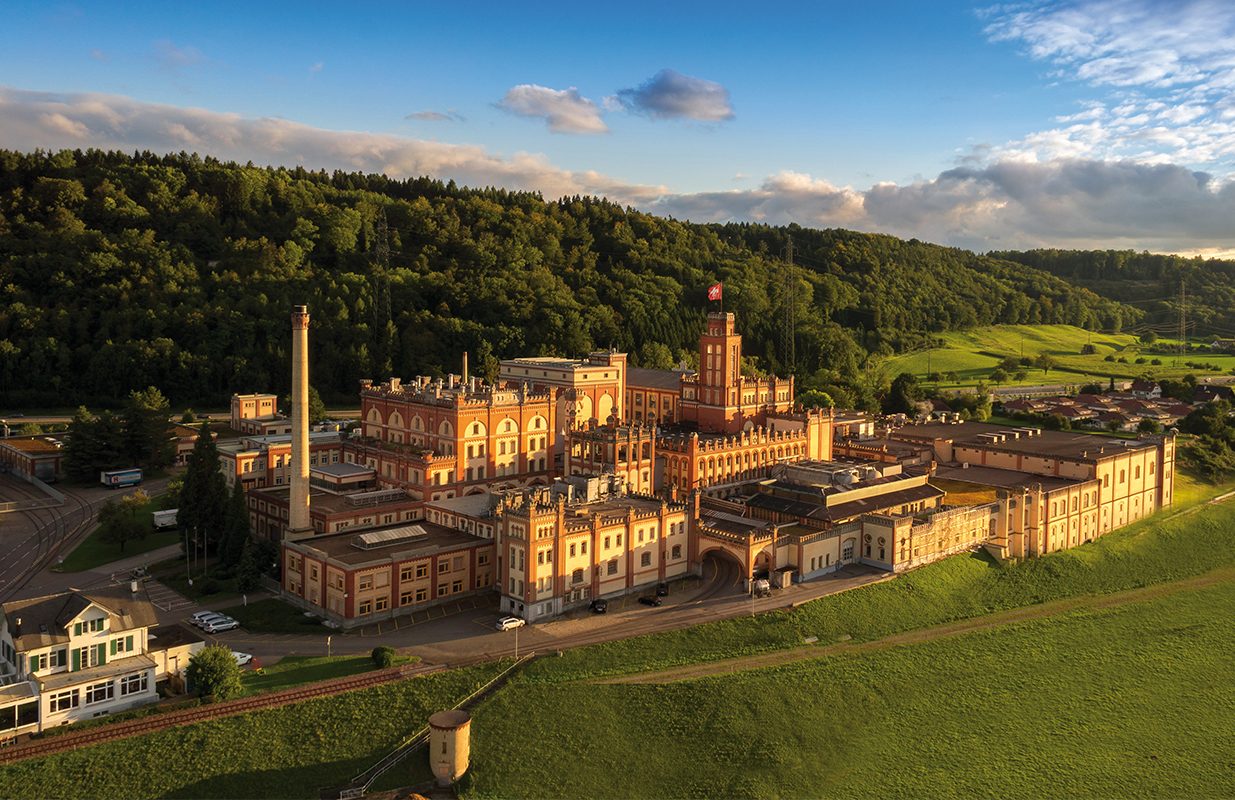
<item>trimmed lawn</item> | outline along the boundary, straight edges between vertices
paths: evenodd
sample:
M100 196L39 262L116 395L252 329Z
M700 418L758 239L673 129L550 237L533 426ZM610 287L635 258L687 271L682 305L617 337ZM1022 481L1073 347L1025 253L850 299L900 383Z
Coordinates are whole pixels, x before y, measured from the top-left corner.
M335 696L178 728L5 766L0 772L0 796L54 798L317 798L322 788L340 785L375 762L425 724L430 714L452 706L502 669L503 664L487 664L408 680Z
M471 768L464 796L477 798L780 797L1037 798L1041 797L1206 798L1235 796L1231 756L1235 745L1235 584L1227 583L1125 606L1082 612L955 637L677 683L617 686L570 682L571 673L558 674L556 658L538 662L538 681L519 677L473 712Z
M228 607L225 612L238 621L242 627L251 632L309 634L321 634L324 649L325 636L342 637L341 631L333 631L323 626L319 618L304 615L302 610L276 598L265 598L242 605Z
M242 678L247 695L284 689L294 686L313 682L356 675L377 669L369 655L358 656L316 657L294 656L283 657L277 664L263 667L262 674L247 668ZM395 665L411 663L420 659L396 656Z
M115 544L104 541L101 535L101 528L97 528L82 541L57 568L60 572L79 572L96 568L116 560L127 558L181 542L183 537L179 530L154 533L152 517L154 510L163 510L166 506L167 496L160 495L152 498L137 514L144 528L152 531L142 539L126 542L123 551ZM117 499L123 495L117 493Z

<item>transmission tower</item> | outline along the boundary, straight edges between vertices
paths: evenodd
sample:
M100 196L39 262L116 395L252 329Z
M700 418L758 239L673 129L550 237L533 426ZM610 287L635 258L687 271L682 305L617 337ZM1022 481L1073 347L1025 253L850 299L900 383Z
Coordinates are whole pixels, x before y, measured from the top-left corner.
M1180 287L1179 328L1178 334L1179 342L1179 352L1181 356L1186 354L1187 350L1186 307L1186 290L1185 281L1181 278Z

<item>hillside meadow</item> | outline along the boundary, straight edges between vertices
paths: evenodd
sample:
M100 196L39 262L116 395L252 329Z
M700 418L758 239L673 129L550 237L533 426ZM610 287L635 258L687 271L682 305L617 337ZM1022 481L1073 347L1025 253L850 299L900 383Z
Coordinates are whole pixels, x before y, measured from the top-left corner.
M1231 756L1235 746L1235 584L1228 583L1126 606L1090 611L894 648L670 684L608 685L551 680L556 660L548 660L539 680L518 680L476 711L468 798L791 797L1037 798L1048 797L1191 798L1230 797L1235 791Z
M1032 359L1045 352L1056 360L1057 367L1047 371L1031 366L1025 367L1026 377L1019 381L1010 377L1006 384L1076 384L1094 382L1105 384L1111 376L1121 379L1134 379L1146 373L1158 378L1180 378L1190 373L1198 376L1228 374L1235 366L1235 355L1216 353L1192 353L1180 358L1162 351L1173 346L1170 341L1161 341L1150 347L1142 345L1135 336L1128 334L1104 334L1069 325L998 325L937 334L942 346L900 355L884 360L879 367L890 377L906 371L924 380L929 373L936 372L942 376L941 387L973 386L982 381L991 384L990 375L1006 357ZM1188 361L1216 366L1216 371L1186 367ZM1082 356L1081 348L1092 343L1096 353ZM1108 355L1126 359L1127 363L1104 360ZM1152 365L1153 358L1161 361L1161 365ZM955 381L946 377L955 372ZM1136 364L1138 358L1144 359L1144 363Z

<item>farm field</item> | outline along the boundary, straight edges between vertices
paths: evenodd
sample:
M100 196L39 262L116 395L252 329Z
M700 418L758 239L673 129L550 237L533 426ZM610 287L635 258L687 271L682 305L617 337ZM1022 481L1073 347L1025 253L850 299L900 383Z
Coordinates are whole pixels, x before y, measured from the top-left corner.
M339 785L370 766L425 723L430 713L450 707L502 669L497 663L445 672L336 696L169 730L5 766L0 772L0 797L23 797L33 793L40 798L317 798L322 788Z
M1126 334L1102 334L1067 325L1010 325L979 328L967 331L942 333L937 336L945 342L943 347L895 356L881 363L880 367L889 378L906 371L924 380L931 371L942 374L941 388L972 387L982 380L990 384L989 375L1006 356L1032 358L1046 352L1056 359L1057 367L1047 372L1031 366L1025 368L1027 376L1019 381L1009 378L1006 384L1077 384L1091 382L1105 383L1112 376L1121 379L1132 379L1147 373L1159 378L1178 378L1190 373L1198 376L1228 374L1235 366L1235 354L1194 353L1183 357L1177 366L1175 356L1148 352L1170 343L1160 342L1152 348L1142 346L1134 335ZM1217 371L1185 367L1185 361L1201 362L1220 367ZM1091 342L1097 351L1092 355L1080 355L1081 347ZM1128 363L1104 361L1107 355L1126 358ZM1156 357L1164 363L1157 366L1148 363ZM1146 363L1136 364L1136 358L1144 358ZM948 373L955 373L955 380L948 379Z
M1235 794L1235 776L1228 767L1235 740L1230 721L1235 705L1235 583L1222 583L1141 603L1082 612L911 645L669 684L599 685L557 673L554 659L484 703L476 712L468 797L974 797L1217 797Z

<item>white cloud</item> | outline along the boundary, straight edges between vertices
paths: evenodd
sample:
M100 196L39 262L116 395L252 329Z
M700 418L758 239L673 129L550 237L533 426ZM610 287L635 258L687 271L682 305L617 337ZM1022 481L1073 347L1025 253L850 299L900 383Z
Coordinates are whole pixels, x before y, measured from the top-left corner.
M550 130L555 133L580 134L594 134L605 133L609 130L601 118L599 108L590 100L581 96L575 87L559 90L533 84L523 84L512 87L498 104L500 108L517 115L545 119Z
M320 73L324 68L324 62L320 61L317 61L308 68L308 73L313 74Z
M174 71L200 63L204 60L202 53L194 46L178 46L169 40L163 39L153 43L153 53L156 60L165 70Z
M449 109L446 111L424 110L411 113L405 116L405 119L421 121L440 122L461 122L466 121L464 117L453 109Z
M718 122L732 119L734 115L727 89L719 83L684 75L671 69L663 69L638 87L620 90L614 99L627 109L657 119L674 119L679 118L710 122Z
M17 149L91 147L129 151L142 148L162 153L193 149L225 159L279 165L381 172L397 177L429 175L474 186L492 185L540 192L551 198L576 194L606 195L623 204L648 203L668 191L663 187L626 183L593 171L568 171L552 165L543 155L524 153L501 157L475 145L439 143L385 134L325 130L282 119L245 117L201 109L145 103L127 97L101 94L36 92L0 87L0 146Z
M701 222L747 220L876 231L981 250L1040 246L1119 247L1165 251L1220 252L1235 249L1235 185L1178 165L1096 160L1084 157L1044 161L993 156L909 185L880 184L864 189L839 186L820 178L788 170L768 177L751 189L683 194L671 193L666 187L634 184L594 172L562 170L540 154L496 155L478 146L431 142L393 135L326 130L288 121L153 104L113 95L46 93L0 88L0 146L22 150L90 147L161 152L196 151L243 162L380 172L396 177L428 175L469 185L539 191L549 198L589 193L654 212Z
M1230 124L1235 86L1235 4L1218 0L1180 0L1166 4L1144 0L1070 0L1060 3L1039 2L986 9L987 35L994 41L1020 42L1032 58L1052 63L1056 77L1080 80L1105 96L1085 101L1081 112L1056 118L1064 127L1036 133L993 150L994 155L1018 160L1084 157L1111 160L1131 159L1148 163L1171 161L1205 168L1223 175L1235 174L1235 131Z

